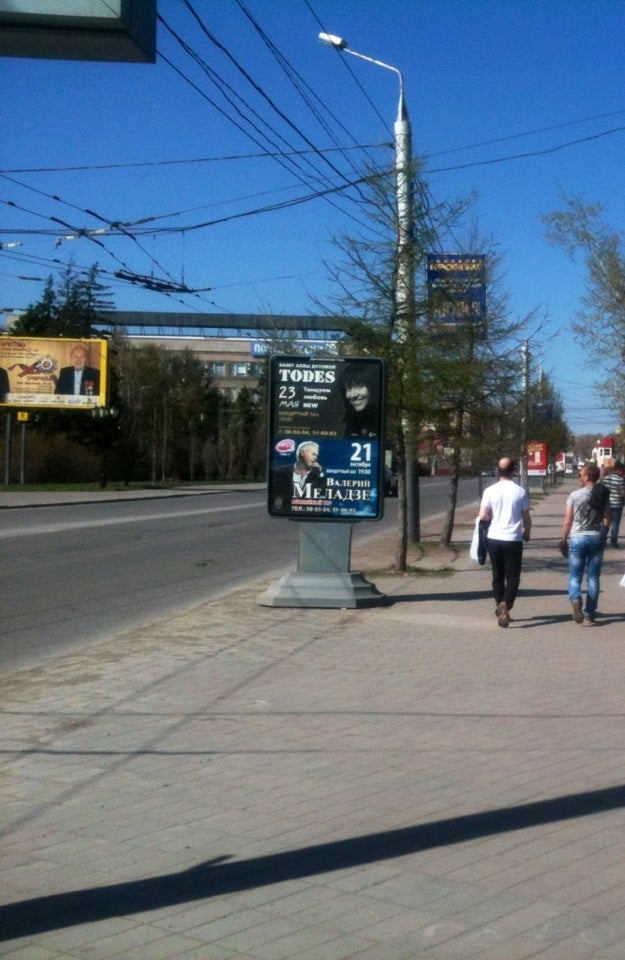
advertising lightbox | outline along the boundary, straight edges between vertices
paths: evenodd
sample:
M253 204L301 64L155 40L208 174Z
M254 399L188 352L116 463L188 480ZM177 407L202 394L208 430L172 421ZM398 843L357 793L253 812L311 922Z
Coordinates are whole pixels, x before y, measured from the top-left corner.
M384 422L384 366L382 360L369 358L313 358L283 355L270 358L269 384L268 512L273 516L301 520L328 520L347 521L380 519L383 510Z
M426 276L431 318L433 323L450 326L473 321L482 321L486 312L486 290L485 273L486 257L482 255L442 254L428 254L426 260Z
M56 409L89 409L106 406L108 382L107 371L108 341L96 339L45 338L9 336L0 336L0 407Z
M538 441L531 441L527 443L526 451L527 459L527 470L528 476L546 476L548 467L548 450L546 442Z

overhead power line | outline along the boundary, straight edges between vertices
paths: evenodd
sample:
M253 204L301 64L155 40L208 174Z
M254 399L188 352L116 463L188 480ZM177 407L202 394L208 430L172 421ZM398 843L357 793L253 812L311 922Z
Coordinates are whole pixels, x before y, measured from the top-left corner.
M159 56L186 82L195 90L229 122L268 155L272 155L277 162L309 188L327 183L327 172L320 171L308 156L308 151L301 153L270 123L261 117L259 113L190 46L159 14L159 21L186 53L203 71L227 103L227 110L204 91L159 49ZM273 102L230 53L205 26L187 0L182 0L188 10L192 12L205 35L229 60L248 81L256 92L260 92L272 106L275 112L288 123L311 148L312 153L319 156L342 177L342 173L320 153L318 149L288 118ZM307 170L295 160L300 157L307 160ZM342 210L343 214L357 219L347 211ZM284 145L286 149L280 149L278 140ZM328 198L329 203L336 203L332 198Z
M47 167L31 167L9 168L1 169L0 173L5 174L46 173L89 171L187 165L263 159L273 159L287 155L302 156L319 152L324 153L354 151L364 151L381 148L393 148L392 142L383 141L378 143L347 146L320 147L313 151L308 149L275 152L265 151L253 153L234 154L205 157L171 159L152 161L136 161L109 163L70 165Z
M129 235L129 228L133 227L132 234L147 235L172 234L198 230L234 220L285 209L342 192L355 186L369 182L374 178L367 176L359 179L287 200L201 222L172 227L153 228L138 226L134 223L123 224L111 221L108 229L103 231L106 236ZM0 227L0 233L11 233L21 235L55 235L59 232L52 229L41 230L22 228L9 228L4 230ZM76 236L84 236L88 238L91 231L87 228L70 228ZM42 214L35 214L40 217L65 226L71 226L55 217ZM12 202L8 202L9 206L22 209ZM143 218L141 223L145 223L150 218ZM102 228L98 228L98 235L102 234ZM83 212L91 214L91 210ZM380 173L380 178L386 175ZM127 269L127 265L121 265Z
M479 166L484 166L552 154L568 148L616 134L625 130L625 125L574 140L554 145L550 147L501 157L477 161L469 161L465 163L448 167L429 168L427 172L432 173L447 172Z

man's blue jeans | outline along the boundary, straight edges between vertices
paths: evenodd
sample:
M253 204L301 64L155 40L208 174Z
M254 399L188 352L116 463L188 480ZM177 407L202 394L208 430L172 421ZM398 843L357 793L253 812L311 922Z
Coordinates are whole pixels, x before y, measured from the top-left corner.
M602 534L591 534L572 537L569 544L569 574L568 591L570 601L578 600L582 601L582 582L585 570L587 581L587 590L586 603L583 609L584 616L588 618L594 618L597 608L600 589L600 576L604 546L604 538Z
M612 546L617 546L619 528L623 511L623 507L611 507L612 519L609 531L609 539Z

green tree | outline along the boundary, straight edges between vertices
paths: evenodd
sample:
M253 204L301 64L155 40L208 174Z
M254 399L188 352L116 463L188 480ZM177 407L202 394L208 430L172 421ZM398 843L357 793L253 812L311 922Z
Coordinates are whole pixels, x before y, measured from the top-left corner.
M394 566L401 571L406 569L408 536L407 465L417 458L417 445L421 427L426 420L427 398L423 390L420 357L420 332L426 309L426 296L423 282L426 254L435 247L439 231L456 220L466 208L465 202L446 203L433 207L415 165L414 176L414 224L411 253L412 266L416 279L415 317L405 317L397 300L396 279L400 268L397 235L395 174L372 171L362 192L361 215L366 216L358 235L339 235L334 241L340 256L334 264L326 263L327 271L337 291L329 305L321 305L326 313L342 317L345 334L341 347L343 353L380 357L386 362L387 378L386 439L398 468L398 524Z
M119 351L116 365L119 375L119 395L125 442L124 477L129 479L138 474L155 482L177 477L192 480L197 478L202 459L202 449L208 438L217 432L219 396L203 363L198 356L188 349L178 353L151 344L136 348L126 342Z
M449 499L440 539L447 547L452 541L459 482L463 472L472 469L484 459L491 462L506 453L522 454L525 441L522 379L519 361L521 330L535 317L511 318L498 275L499 262L492 253L484 255L484 275L473 280L469 271L464 282L454 276L452 290L447 292L444 286L431 291L420 340L421 353L422 385L426 396L429 425L445 441L450 471ZM474 287L477 280L484 282L486 294L485 303L475 301Z
M96 263L85 273L77 271L71 263L56 284L51 276L47 279L40 301L30 305L11 327L11 335L55 338L56 337L86 339L97 335L104 311L113 309L108 289L98 280L99 271ZM103 411L89 411L53 410L41 410L34 419L33 430L40 439L64 435L69 443L78 444L96 452L100 462L100 484L106 485L110 453L120 440L119 424L99 415ZM113 375L112 406L116 402Z
M586 290L573 329L580 342L587 347L593 364L604 372L597 382L598 393L619 419L621 426L625 425L625 263L624 234L612 228L605 222L603 205L596 203L589 203L577 196L565 197L563 209L547 214L543 217L548 239L563 250L574 260L581 258L586 271Z
M396 300L397 250L393 178L374 176L369 180L369 203L363 206L370 220L358 236L341 236L335 241L342 257L327 269L338 290L331 312L343 314L345 334L342 351L382 357L387 363L387 439L399 464L399 501L395 567L401 571L406 570L407 536L406 469L410 459L417 459L424 436L442 435L451 451L450 501L441 538L445 544L451 541L460 473L468 452L480 457L487 442L491 456L512 440L518 450L521 438L511 436L509 413L514 396L515 411L519 413L520 378L517 374L520 331L525 321L511 319L504 296L495 295L494 277L496 262L492 256L487 258L488 307L484 315L473 315L448 327L434 320L434 306L426 285L426 255L441 247L440 239L451 225L457 225L469 209L470 201L448 202L432 207L417 167L414 175L415 191L413 245L413 264L415 272L415 318L407 326L398 314Z
M11 333L21 336L88 338L97 334L97 328L102 319L102 314L113 309L110 293L107 287L98 280L99 272L98 265L94 264L85 274L78 272L73 264L69 264L60 279L55 285L52 275L47 279L41 300L30 305L12 326Z
M567 450L572 448L573 441L564 417L564 410L562 401L560 396L553 386L550 379L547 375L542 374L530 384L529 391L530 401L528 405L528 424L527 431L528 439L546 442L549 454L550 461L555 467L555 456L558 452Z

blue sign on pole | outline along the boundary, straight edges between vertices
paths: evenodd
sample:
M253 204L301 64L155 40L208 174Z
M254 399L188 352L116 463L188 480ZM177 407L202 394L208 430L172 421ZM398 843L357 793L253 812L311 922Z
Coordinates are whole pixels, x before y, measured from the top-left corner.
M486 282L485 278L486 260L485 255L443 254L427 254L426 267L430 319L435 324L451 326L463 323L483 321L486 312Z
M384 366L382 360L369 358L313 358L285 355L272 357L270 361L268 483L268 512L273 516L302 520L328 520L349 521L381 518L383 509L384 422Z

